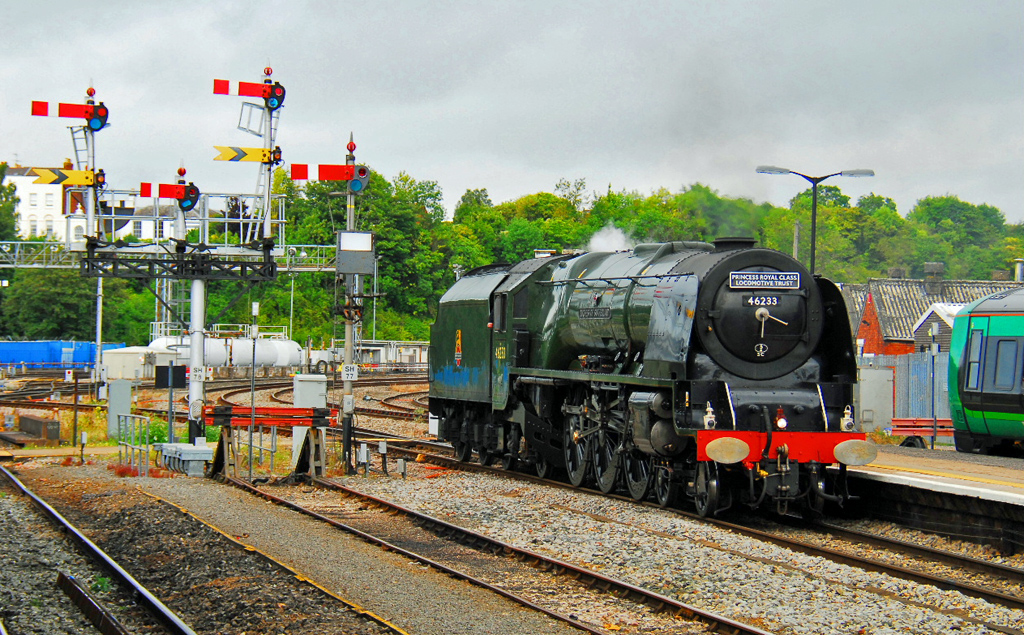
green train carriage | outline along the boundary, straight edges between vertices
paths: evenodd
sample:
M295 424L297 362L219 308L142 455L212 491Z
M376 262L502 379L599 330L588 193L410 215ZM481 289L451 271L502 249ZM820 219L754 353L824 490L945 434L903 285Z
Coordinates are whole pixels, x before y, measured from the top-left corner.
M985 454L1021 454L1024 450L1024 290L1012 290L995 293L965 306L955 315L951 340L948 382L955 446L958 451Z

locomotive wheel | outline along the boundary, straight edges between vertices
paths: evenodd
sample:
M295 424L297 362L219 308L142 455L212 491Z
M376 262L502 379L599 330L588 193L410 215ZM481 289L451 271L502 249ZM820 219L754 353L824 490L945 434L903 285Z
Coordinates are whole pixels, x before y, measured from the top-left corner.
M535 465L537 476L543 479L548 478L553 474L553 469L549 461L542 455L537 454Z
M677 496L678 490L678 484L673 480L671 471L665 467L658 467L654 477L654 491L656 499L659 505L664 508L673 505Z
M637 501L642 501L646 499L650 491L653 479L653 463L650 457L636 450L632 450L623 456L623 469L627 487L632 498Z
M719 484L717 464L712 461L701 461L698 465L694 487L695 492L694 501L698 516L705 517L716 514L718 508L719 490Z
M613 492L616 487L620 470L620 455L618 451L620 444L620 436L617 432L606 430L595 434L596 443L594 450L594 472L599 489L606 494Z
M510 429L508 443L509 452L502 455L501 464L504 470L512 471L517 468L520 458L526 455L524 444L524 440L519 424L513 424Z
M478 450L478 462L484 466L488 466L492 464L496 455L492 453L483 447Z
M563 443L565 458L565 463L570 483L575 487L581 487L587 478L591 459L590 437L581 437L583 430L583 414L571 414L565 418L564 438ZM582 407L586 402L586 391L578 387L573 393L569 400L569 405Z
M470 442L458 440L453 443L454 453L456 460L460 462L469 462L472 455L472 447Z

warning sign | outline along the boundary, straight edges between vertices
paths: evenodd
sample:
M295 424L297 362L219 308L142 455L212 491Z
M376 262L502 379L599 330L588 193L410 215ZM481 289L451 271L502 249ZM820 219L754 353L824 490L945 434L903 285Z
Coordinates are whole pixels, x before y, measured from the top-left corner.
M456 330L455 353L455 360L456 366L461 366L462 352L462 334L461 329Z

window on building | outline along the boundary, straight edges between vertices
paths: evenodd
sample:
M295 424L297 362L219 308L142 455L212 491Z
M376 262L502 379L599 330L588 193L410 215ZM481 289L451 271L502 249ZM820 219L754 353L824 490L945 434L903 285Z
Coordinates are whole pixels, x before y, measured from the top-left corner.
M38 204L38 194L36 193L30 193L29 196L29 205L32 207L36 207Z
M54 222L52 218L47 217L45 220L45 230L47 236L52 236L54 233Z
M45 196L45 205L48 207L53 207L54 205L54 194L52 193L46 193Z
M155 232L156 234L155 239L159 240L164 238L164 226L163 221L157 219L156 224Z
M30 218L28 222L29 236L36 236L38 232L38 226L36 218Z
M134 220L132 227L133 227L132 232L135 237L139 238L143 238L143 225L142 221Z

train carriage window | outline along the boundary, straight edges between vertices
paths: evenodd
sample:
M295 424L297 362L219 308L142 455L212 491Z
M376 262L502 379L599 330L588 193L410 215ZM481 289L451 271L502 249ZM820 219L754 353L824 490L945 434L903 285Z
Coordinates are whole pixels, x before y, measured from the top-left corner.
M494 296L493 309L493 315L492 319L494 331L499 332L505 332L505 310L507 295L503 294L498 294Z
M528 317L528 289L524 287L514 295L513 318L524 318Z
M1011 390L1016 388L1017 364L1017 356L1018 342L1015 340L998 340L996 350L994 385L997 390Z
M972 330L968 347L966 389L971 390L979 390L981 381L981 371L982 347L984 336L982 330Z

